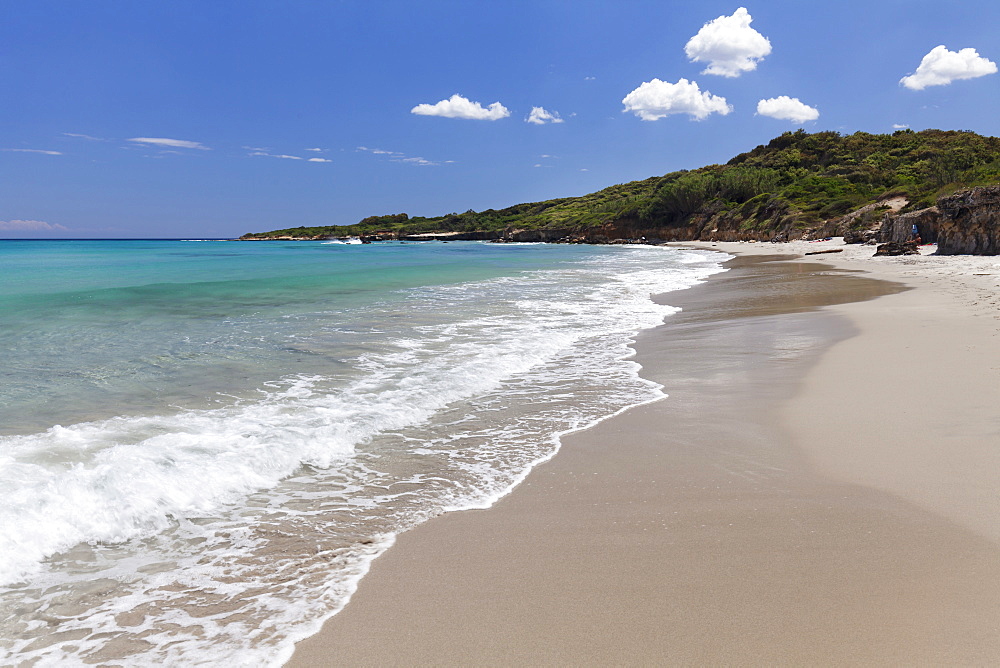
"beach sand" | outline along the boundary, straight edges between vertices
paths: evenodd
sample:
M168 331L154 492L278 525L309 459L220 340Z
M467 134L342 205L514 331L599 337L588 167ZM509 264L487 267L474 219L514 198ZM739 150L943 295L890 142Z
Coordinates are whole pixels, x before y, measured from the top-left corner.
M818 244L699 244L740 255L730 270L692 289L659 297L685 310L640 336L635 345L644 376L663 383L669 398L622 413L588 430L564 437L561 451L491 509L446 514L400 536L396 545L375 562L350 603L315 636L300 643L289 665L659 665L698 664L922 665L997 664L1000 654L1000 258L870 258L872 247L844 247L837 240ZM841 247L844 253L789 260L794 253Z

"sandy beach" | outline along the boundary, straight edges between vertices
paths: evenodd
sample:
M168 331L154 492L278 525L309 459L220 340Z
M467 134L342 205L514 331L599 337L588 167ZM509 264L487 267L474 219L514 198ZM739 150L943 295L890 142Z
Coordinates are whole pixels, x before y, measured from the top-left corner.
M635 348L645 376L663 384L669 398L625 411L589 430L565 436L557 457L535 469L523 484L488 510L446 514L400 536L395 546L375 562L349 604L316 635L300 643L288 666L372 665L989 665L1000 661L1000 257L872 257L872 246L845 246L837 239L826 242L693 244L737 254L729 270L692 289L658 298L685 310L637 338ZM830 249L844 252L805 258L803 253Z

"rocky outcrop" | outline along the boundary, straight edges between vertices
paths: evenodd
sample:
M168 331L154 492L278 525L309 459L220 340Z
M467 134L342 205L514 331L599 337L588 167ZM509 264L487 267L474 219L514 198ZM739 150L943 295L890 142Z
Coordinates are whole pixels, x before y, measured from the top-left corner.
M938 253L945 255L963 254L982 255L1000 255L1000 186L978 187L938 199L938 207L941 213L938 234Z
M880 221L887 216L892 216L910 202L904 197L898 195L885 198L861 207L839 219L829 221L823 225L820 231L826 236L843 236L846 244L860 243L877 243L880 239ZM885 216L880 217L884 210Z
M659 243L675 241L787 241L795 239L812 239L843 235L847 243L889 243L902 244L912 241L914 225L922 243L938 243L938 254L1000 255L1000 189L999 185L969 189L940 199L936 206L905 214L896 213L907 201L901 196L888 196L844 216L817 222L792 209L780 198L762 195L738 205L711 204L681 219L648 220L635 214L592 227L576 226L526 229L509 227L505 229L408 234L390 230L369 232L361 236L361 242L389 240L484 240L507 242L587 243L594 244L623 243ZM294 230L280 230L281 236L246 234L241 240L310 240L331 238L325 235L311 236L304 233L315 228L302 228L303 235L296 235Z
M879 245L874 256L888 256L911 255L915 255L919 254L918 244L914 241L906 242L890 242Z
M566 241L572 238L573 232L563 229L529 229L529 230L509 228L499 235L499 240L509 242L553 242ZM581 238L580 242L586 241Z
M843 236L845 244L872 244L877 243L880 239L880 230L866 229L868 230L848 230L844 232Z
M913 240L913 225L917 227L918 235L923 243L937 243L941 216L939 207L930 207L917 211L900 215L889 213L885 215L878 233L878 240L883 243L893 242L902 243Z

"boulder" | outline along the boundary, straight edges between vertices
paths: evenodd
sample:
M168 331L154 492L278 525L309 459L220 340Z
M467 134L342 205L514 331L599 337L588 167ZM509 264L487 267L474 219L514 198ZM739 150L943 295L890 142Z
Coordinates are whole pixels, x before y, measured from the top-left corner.
M885 256L914 255L919 254L918 244L914 241L908 242L890 242L878 245L876 251L875 256Z

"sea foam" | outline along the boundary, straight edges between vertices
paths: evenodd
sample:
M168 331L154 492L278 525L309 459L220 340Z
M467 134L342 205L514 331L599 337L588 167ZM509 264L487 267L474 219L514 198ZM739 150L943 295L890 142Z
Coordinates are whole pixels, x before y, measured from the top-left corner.
M558 435L634 405L662 397L659 386L640 378L627 344L638 330L658 325L674 308L655 304L648 296L687 287L721 270L716 253L624 247L549 269L469 283L408 289L406 299L373 306L360 330L379 333L378 345L340 351L343 373L296 374L263 385L256 399L241 398L223 407L98 420L0 439L1 581L17 586L6 595L4 609L22 611L0 623L3 643L19 660L78 661L99 656L139 661L270 663L288 654L291 641L316 630L319 623L344 605L372 559L391 544L394 534L443 511L491 505L558 448ZM30 619L59 602L76 611L59 619L60 629L73 635L73 643L61 644ZM321 326L300 345L325 351ZM94 582L108 582L99 602L87 592ZM219 611L192 618L190 612L214 603ZM124 643L122 633L144 642Z

